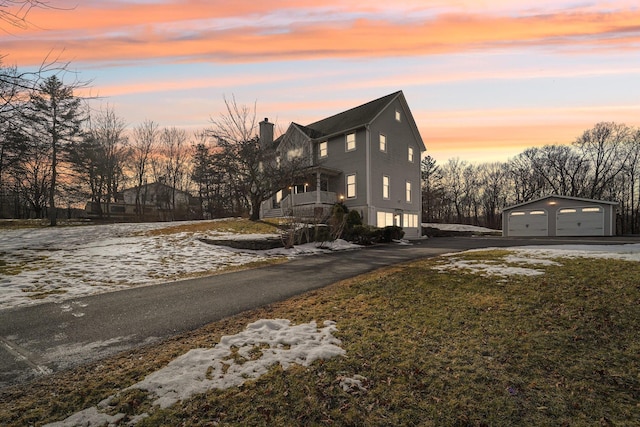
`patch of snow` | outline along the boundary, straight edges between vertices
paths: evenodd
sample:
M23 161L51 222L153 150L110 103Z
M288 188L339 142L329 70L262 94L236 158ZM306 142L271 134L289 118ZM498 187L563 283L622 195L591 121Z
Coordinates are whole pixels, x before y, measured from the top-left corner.
M445 271L457 269L464 269L470 272L492 276L498 276L503 277L513 275L542 275L544 271L526 267L507 265L511 264L517 264L533 266L560 266L561 264L553 259L585 257L604 259L616 259L630 261L640 261L640 244L626 244L622 245L578 245L536 246L474 249L465 252L479 252L493 250L506 250L512 253L502 258L502 262L497 261L489 264L480 260L459 260L460 253L448 254L440 258L446 262L433 268L440 271Z
M435 228L444 231L466 231L486 233L490 232L493 233L497 232L501 232L501 230L496 230L483 227L469 225L459 224L451 224L429 223L421 223L422 227L426 227Z
M46 424L49 427L72 427L83 426L90 427L94 426L115 425L124 419L125 414L119 413L114 415L110 415L99 410L98 407L91 407L74 414L62 421Z
M547 246L535 246L517 247L511 248L517 255L532 258L541 258L545 259L556 258L575 258L580 257L606 259L616 259L630 261L640 261L640 244L634 244L610 245L569 245Z
M362 391L368 390L363 385L363 381L367 381L367 378L357 374L352 377L338 377L339 384L343 391L347 392Z
M106 340L59 345L47 349L45 357L45 361L49 362L56 361L57 369L65 369L77 365L79 361L84 361L97 356L104 357L114 354L127 348L125 343L133 338L133 335L110 338Z
M508 263L516 263L533 265L554 266L558 266L562 264L548 259L539 259L520 256L512 255L508 255L503 259Z
M403 239L396 240L394 238L393 242L400 245L412 245L409 240Z
M229 240L246 239L263 239L279 236L275 234L236 234L216 231L204 232L182 232L157 236L149 235L150 231L196 222L176 223L135 223L3 230L0 236L0 258L15 274L0 274L0 309L53 301L57 302L100 293L178 280L187 277L204 276L226 268L279 257L291 258L322 253L329 251L354 249L360 247L343 241L327 243L324 248L314 244L301 245L288 250L280 249L264 251L237 250L227 247L202 243L201 238L211 239L222 238ZM81 312L75 311L73 316L81 316Z
M225 389L243 384L246 380L258 378L267 373L272 366L279 364L286 370L293 364L308 366L315 361L345 355L345 350L340 347L341 342L332 335L337 330L334 321L325 321L323 329L318 327L315 321L306 324L292 325L290 321L285 319L262 319L248 325L244 331L235 335L225 336L213 348L203 349L194 349L173 360L165 367L149 375L142 381L122 391L134 389L147 391L153 400L153 404L161 408L167 408L196 394L201 394L213 389ZM47 425L56 427L77 426L95 426L119 422L124 416L123 414L109 415L104 412L108 407L110 401L116 396L110 396L95 407L89 408L72 415L67 419ZM132 425L144 418L145 413L130 420L127 425ZM351 382L353 386L361 387L361 378L354 378Z
M514 275L519 275L532 276L545 274L541 271L524 267L516 267L499 264L489 264L477 261L460 260L453 258L449 258L449 263L434 267L435 270L444 271L462 269L474 274L481 274L491 276L495 276L504 277Z

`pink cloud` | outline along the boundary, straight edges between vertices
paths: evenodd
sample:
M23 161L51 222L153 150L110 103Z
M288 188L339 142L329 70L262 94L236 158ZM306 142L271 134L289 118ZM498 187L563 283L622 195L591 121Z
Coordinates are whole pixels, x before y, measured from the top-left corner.
M368 8L350 4L351 10L336 6L343 14L330 19L296 23L294 18L278 18L283 10L304 15L309 9L320 16L332 2L307 2L296 8L297 2L283 0L272 3L212 2L190 0L148 4L121 4L93 8L80 5L73 11L39 11L36 23L47 30L43 31L35 27L17 37L3 39L4 50L11 53L12 60L30 65L41 60L42 52L52 48L65 49L65 55L75 61L92 62L158 60L185 61L252 62L309 58L380 57L411 55L423 55L528 46L545 46L555 49L601 48L637 51L640 40L640 9L605 11L584 10L514 17L497 14L463 12L437 14L424 7L414 14L419 17L400 22L381 13L353 19ZM406 12L414 12L419 5L410 2ZM220 20L230 23L222 27Z

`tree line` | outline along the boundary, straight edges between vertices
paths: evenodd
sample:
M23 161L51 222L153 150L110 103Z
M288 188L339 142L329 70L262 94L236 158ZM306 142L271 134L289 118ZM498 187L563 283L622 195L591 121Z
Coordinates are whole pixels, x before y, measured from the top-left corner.
M51 225L55 225L60 215L68 216L72 206L80 207L90 201L92 214L100 218L112 218L111 205L124 202L119 195L124 188L133 188L135 192L135 219L148 219L149 204L145 200L146 183L162 182L170 191L168 198L170 216L163 219L189 219L247 215L258 220L260 204L284 186L293 184L293 169L304 162L300 159L281 159L274 149L259 140L255 109L236 103L235 99L225 100L226 112L210 120L209 126L194 132L174 127L161 128L155 121L147 120L129 129L125 121L108 105L92 109L92 102L76 95L79 83L64 84L64 70L58 70L44 78L42 73L19 73L15 67L4 67L0 64L0 173L0 218L48 218ZM176 192L184 192L195 195L188 207L176 205Z
M260 203L285 186L294 184L296 173L305 160L284 157L258 139L255 107L237 106L235 99L225 100L226 113L212 119L210 128L190 133L174 127L162 128L150 119L130 129L109 105L94 112L75 92L83 85L75 81L70 84L63 82L67 67L45 60L38 70L27 73L3 64L4 57L0 51L0 218L48 218L52 225L56 224L60 209L91 201L99 217L109 217L110 204L117 202L118 193L126 186L135 187L135 213L138 220L145 217L144 183L164 181L173 192L168 198L175 214L175 192L181 190L196 194L196 218L211 218L247 214L257 220ZM587 130L570 145L559 144L530 148L506 162L475 164L454 157L441 166L429 155L422 160L423 221L468 223L497 229L501 227L501 212L505 207L552 194L619 201L618 232L637 234L640 230L640 172L638 168L640 153L640 129L607 121ZM0 0L0 27L28 27L27 15L32 8L54 8L48 1Z
M497 229L501 229L501 212L505 207L553 194L581 198L596 199L619 202L618 233L639 233L640 227L640 129L614 122L602 122L585 131L570 145L551 145L529 148L507 162L473 164L455 157L440 165L428 155L422 162L423 194L423 222L451 222L477 225Z
M65 84L57 72L45 78L41 73L21 73L15 67L0 66L0 216L7 218L47 218L53 226L61 214L68 215L70 206L81 206L90 200L99 218L110 218L110 205L119 201L118 194L125 188L135 188L135 218L145 219L147 206L143 192L146 183L163 182L173 193L169 195L170 219L186 218L178 214L175 199L177 190L194 195L188 218L211 218L246 215L258 220L260 203L282 188L295 183L296 172L306 159L281 159L279 153L259 139L255 109L225 98L226 111L210 121L209 126L194 132L172 127L161 127L151 119L130 128L110 105L91 110L87 101L75 95L79 83ZM507 162L475 164L454 157L441 165L428 155L422 161L423 221L465 223L501 229L501 212L505 207L552 194L619 202L618 232L637 234L640 230L640 129L613 122L603 122L587 130L570 145L551 145L529 148Z

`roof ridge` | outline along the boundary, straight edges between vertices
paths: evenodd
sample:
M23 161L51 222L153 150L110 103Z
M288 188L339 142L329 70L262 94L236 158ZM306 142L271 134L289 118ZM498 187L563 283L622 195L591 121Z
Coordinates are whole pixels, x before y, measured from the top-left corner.
M358 109L368 106L375 103L378 103L384 99L391 98L403 92L400 90L395 92L378 98L367 102L357 106L351 108L335 114L307 125L307 127L316 123L338 116L342 114L346 114Z

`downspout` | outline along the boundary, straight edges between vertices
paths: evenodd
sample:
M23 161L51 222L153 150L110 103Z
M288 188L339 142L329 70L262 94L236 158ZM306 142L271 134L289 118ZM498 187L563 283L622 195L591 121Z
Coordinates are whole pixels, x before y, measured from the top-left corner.
M366 138L366 164L365 168L366 190L366 202L367 216L366 223L372 226L372 219L373 215L371 203L371 167L370 132L370 128L369 124L365 124Z

